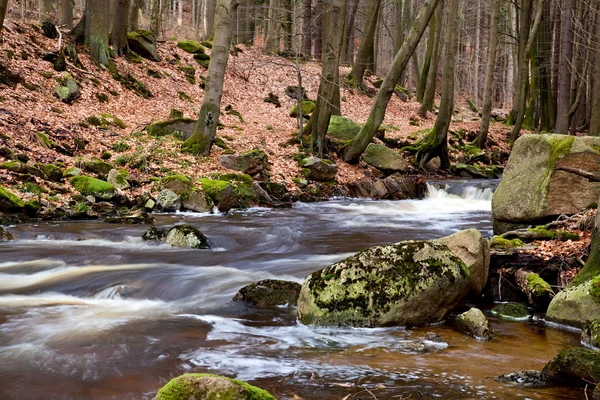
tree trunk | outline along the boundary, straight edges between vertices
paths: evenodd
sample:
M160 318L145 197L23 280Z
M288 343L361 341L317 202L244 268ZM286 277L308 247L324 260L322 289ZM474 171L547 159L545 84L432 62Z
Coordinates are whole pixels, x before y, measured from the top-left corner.
M283 40L285 53L289 55L293 54L293 43L295 39L293 29L293 18L294 18L292 10L292 0L281 0L281 4L282 10L281 9L282 20L281 24L283 29L284 35Z
M131 31L137 31L139 28L139 18L140 0L131 0L131 5L129 13L128 30Z
M560 38L561 46L559 66L559 78L557 104L557 110L555 132L559 134L567 134L569 129L569 114L571 91L571 64L573 56L573 36L572 21L574 14L575 0L565 0L564 6L561 18L561 36Z
M265 42L264 49L264 54L270 54L279 51L279 35L278 33L281 22L280 17L281 14L280 9L280 0L270 0L269 3L267 25Z
M152 0L151 18L150 25L150 30L158 40L159 36L160 37L162 25L161 16L162 15L161 8L161 0Z
M542 20L538 37L538 56L540 96L540 127L541 131L549 132L554 127L555 121L553 100L552 91L552 35L551 2L547 0L544 4L544 8Z
M531 22L531 15L533 7L533 0L522 0L522 7L519 15L517 71L516 89L513 101L513 106L510 115L510 121L514 124L518 117L519 113L523 114L525 110L523 105L522 98L527 98L528 92L529 70L529 54L524 50L529 37Z
M206 0L206 36L210 41L215 35L215 29L216 21L215 23L216 15L216 4L217 0ZM232 17L233 19L233 14Z
M482 11L482 2L477 0L476 34L475 32L474 67L474 76L473 83L474 81L473 89L472 100L476 106L480 105L479 98L480 100L479 87L480 51L480 46Z
M218 0L216 5L215 20L215 34L205 87L203 104L199 113L199 118L192 135L183 145L183 151L189 153L201 156L209 154L215 138L220 115L220 106L226 69L229 55L229 50L233 32L233 18L239 3L235 0Z
M422 144L418 147L416 155L416 163L420 168L434 157L439 156L441 161L441 168L446 169L450 167L447 146L447 134L454 108L454 95L456 64L456 55L458 47L458 31L457 20L459 8L459 0L449 0L447 11L447 25L449 29L446 35L444 46L445 47L444 64L440 109L433 128L425 137Z
M53 16L53 11L52 0L39 0L39 22L41 23L48 22L52 22Z
M425 118L427 111L432 112L436 93L440 54L440 46L442 34L443 20L443 5L440 5L435 12L434 17L438 22L436 24L435 41L432 58L432 64L429 70L424 97L418 113L422 118Z
M364 88L363 77L369 62L369 57L373 55L374 47L374 41L378 18L381 5L381 0L368 0L367 7L367 11L365 23L365 27L359 47L355 62L351 70L346 78L348 82L357 87Z
M347 4L346 0L327 0L323 5L322 17L323 19L323 43L322 72L315 109L311 117L311 151L321 157L323 157L325 137L328 129L330 119L336 104L339 100L339 66L345 26ZM339 115L339 108L337 112Z
M403 12L403 0L396 0L395 3L396 30L395 35L395 42L394 53L397 53L399 51L404 40L404 35Z
M58 25L63 26L70 30L73 26L73 0L58 0L58 12L59 10Z
M322 39L323 27L322 18L323 4L323 0L317 0L316 7L316 14L317 12L316 18L315 25L316 23L315 31L314 54L314 56L317 60L321 60L322 56Z
M600 46L598 46L596 50L595 59L593 74L594 78L593 83L592 101L593 101L592 111L590 123L589 134L591 136L600 136Z
M3 25L5 18L8 2L8 0L0 0L0 39L2 36Z
M348 13L349 15L348 23L346 27L345 40L343 49L343 58L348 64L352 64L354 61L354 29L356 14L361 0L351 0L352 7L350 8Z
M431 20L429 27L429 33L428 37L426 53L422 71L420 77L417 89L416 96L418 102L423 102L427 83L429 76L429 70L431 66L434 48L436 43L436 25L442 23L437 21L436 15L435 13Z
M110 42L116 55L122 56L128 52L128 39L127 34L128 30L129 14L131 6L130 0L114 0L114 12L112 32L111 31Z
M111 66L108 47L110 28L110 3L103 0L87 0L86 6L85 40L90 50L90 55L99 63L107 67Z
M488 53L488 62L486 70L484 93L480 131L477 138L477 147L483 149L486 145L490 122L492 106L493 79L496 61L498 38L498 28L500 16L500 0L493 0Z
M356 162L371 141L384 119L387 106L403 71L406 67L422 36L436 8L442 0L425 0L415 21L400 49L397 53L389 70L379 90L368 119L359 132L342 150L342 156L345 162Z
M303 21L303 32L302 51L304 56L310 57L312 53L312 7L311 0L304 0L304 13L302 21Z

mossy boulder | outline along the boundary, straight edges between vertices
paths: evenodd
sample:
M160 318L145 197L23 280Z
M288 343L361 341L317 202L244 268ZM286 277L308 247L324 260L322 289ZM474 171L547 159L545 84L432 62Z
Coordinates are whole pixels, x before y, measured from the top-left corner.
M62 169L52 164L38 164L37 167L46 175L47 179L51 181L58 182L62 181L63 177L63 174Z
M588 322L596 319L600 319L600 275L581 284L568 287L554 296L550 303L546 314L546 318L551 321L581 328Z
M494 315L504 319L511 320L525 320L529 318L531 314L529 310L525 304L519 303L502 303L494 307L491 312L493 316Z
M298 302L298 317L302 323L319 325L371 327L404 325L411 326L419 326L441 321L446 315L465 300L470 290L470 273L465 263L446 246L436 241L406 241L395 244L372 247L335 264L313 273L303 283Z
M163 241L166 236L168 230L164 229L155 227L151 227L142 235L142 239L145 241Z
M108 174L107 181L120 190L124 190L130 188L130 184L127 180L126 176L116 169L111 169Z
M295 306L297 302L302 285L298 283L288 281L267 279L246 286L239 290L237 294L234 296L233 301L244 302L253 306L264 307L272 307L288 305L289 306Z
M219 157L220 164L226 168L242 172L243 173L252 176L258 175L258 177L266 175L268 168L268 156L264 151L257 149L238 155L224 155Z
M70 104L79 98L81 94L79 87L76 82L73 78L69 73L65 73L63 78L64 84L56 87L55 90L55 94L61 101L65 103Z
M161 189L169 189L174 192L178 195L184 197L189 196L194 187L190 179L182 175L169 175L161 178L160 185Z
M129 48L140 56L148 59L154 61L161 61L157 51L156 46L156 38L152 32L147 30L138 30L136 31L128 33L128 42Z
M199 42L192 40L187 40L183 41L179 41L177 44L178 47L184 51L188 53L194 54L195 53L204 53L204 48Z
M181 207L181 197L173 191L169 189L162 189L156 199L156 207L160 210L167 212L171 212L178 211Z
M584 178L568 172L555 170L559 167L572 167L596 174L600 174L600 137L579 137L551 134L525 135L518 139L512 151L500 184L494 194L492 204L495 233L503 233L514 228L530 225L538 225L545 222L549 218L563 214L575 214L597 200L600 194L600 182L591 182Z
M363 160L368 164L373 166L378 169L393 172L401 172L403 173L408 171L408 164L402 155L386 146L373 143L370 143L363 154Z
M455 329L459 332L478 339L487 340L492 340L492 331L488 321L482 311L476 308L471 308L470 310L459 315L457 317L455 321Z
M46 174L38 168L28 164L18 161L6 161L0 165L0 169L5 169L17 173L24 175L29 175L38 177L42 179L47 179Z
M535 370L525 370L502 375L495 379L500 382L513 384L522 387L527 387L531 388L540 387L546 387L549 383L548 379L539 371Z
M313 113L315 106L315 102L314 102L310 100L305 100L303 101L302 102L302 112L304 117L309 118L312 113ZM299 110L298 109L298 105L296 104L291 110L289 114L290 117L297 118Z
M0 185L0 212L15 212L20 210L24 207L24 203L21 198L4 187Z
M183 199L183 208L190 211L197 212L209 212L213 210L214 204L213 200L202 190L195 188Z
M542 374L552 382L557 383L574 386L584 386L591 382L600 382L600 352L582 348L571 348L562 351L549 362L542 370Z
M334 140L343 142L351 140L360 132L361 125L355 122L348 118L340 116L331 116L327 134L331 136Z
M600 319L590 321L585 324L582 330L581 337L581 342L589 346L591 346L597 349L600 348Z
M317 181L334 181L337 173L337 166L329 161L327 160L323 160L315 156L311 156L301 160L300 165L303 169L302 172L305 178Z
M102 176L106 176L109 174L110 170L115 169L113 165L102 160L94 159L91 160L87 159L82 159L77 162L78 167L79 167L85 171L98 175Z
M83 171L79 168L75 167L67 167L63 172L63 177L68 178L70 178L76 176L82 175Z
M210 61L210 56L204 53L195 53L193 57L196 62L203 67L207 69L208 69Z
M258 204L255 192L253 188L252 178L247 175L239 174L224 174L216 179L202 178L199 180L202 186L203 191L213 200L220 212L227 212L232 209L237 208L246 208L250 206Z
M69 183L84 196L91 195L98 199L109 200L115 197L117 193L117 188L108 182L88 176L77 176L70 178Z
M179 225L169 229L164 240L165 243L174 247L179 247L199 249L206 249L210 248L208 241L204 234L194 227L190 225Z
M172 135L181 140L188 140L192 135L197 121L189 118L176 118L165 121L157 122L151 124L146 127L146 131L148 135L157 137L169 135Z
M215 400L219 399L226 400L276 400L276 398L264 390L241 381L221 376L209 374L185 374L181 376L173 379L157 392L155 400Z

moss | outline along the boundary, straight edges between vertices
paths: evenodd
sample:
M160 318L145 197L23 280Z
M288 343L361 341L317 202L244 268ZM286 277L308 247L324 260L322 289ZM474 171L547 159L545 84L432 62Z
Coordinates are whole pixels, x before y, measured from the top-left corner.
M24 202L16 195L7 189L0 185L0 204L8 204L9 208L20 208L24 207Z
M525 319L529 317L530 313L528 309L524 304L520 303L505 303L495 306L491 312L494 315L496 315L502 318L516 320Z
M339 116L332 116L329 124L327 133L335 139L343 141L353 139L359 132L362 126L348 118Z
M600 380L600 352L582 348L571 348L562 351L543 368L542 375L548 376L555 382L561 382L570 385L587 385L590 381L597 382Z
M315 106L315 102L314 102L310 100L303 100L302 103L302 112L304 116L308 116L313 113ZM296 104L291 110L289 114L290 117L297 118L298 116L298 105Z
M51 141L45 134L41 132L37 132L36 135L43 145L44 147L48 148L52 148L53 146L52 142Z
M109 160L112 156L112 155L109 151L105 150L103 150L101 154L101 159L104 160Z
M173 118L175 119L170 119L166 121L157 122L151 124L146 127L146 131L149 136L156 136L154 137L164 136L173 133L173 131L169 129L170 126L175 125L181 123L192 123L196 121L189 118Z
M245 382L212 374L207 374L195 373L193 374L185 374L179 377L172 379L169 383L159 390L156 396L157 400L187 400L191 398L201 399L206 398L204 393L207 388L203 388L202 385L194 385L203 378L222 378L236 385L216 395L213 399L230 400L235 400L239 399L250 400L276 400L273 396L264 390L253 386Z
M108 122L118 127L123 129L127 127L125 123L119 118L107 113L103 113L99 115L106 121L108 121L104 123L105 126Z
M207 69L209 69L208 68L210 61L210 56L200 53L198 53L194 55L194 59L196 60L198 64Z
M193 102L193 100L189 95L182 91L178 91L178 95L179 99L184 101Z
M113 78L121 83L125 88L146 99L153 97L152 93L145 85L130 74L124 75L115 72L113 74Z
M526 278L528 283L528 289L537 297L542 297L548 294L554 295L554 292L549 284L544 280L536 273L529 273Z
M170 175L162 178L161 181L163 183L168 183L176 181L178 181L186 185L192 185L192 183L190 179L182 175Z
M526 245L519 239L508 240L500 236L494 236L490 241L490 247L498 249L509 249L518 248Z
M575 241L579 240L579 235L566 231L562 230L556 231L552 231L547 229L542 226L539 226L534 228L529 228L528 231L537 233L539 236L539 240L557 240L564 241L571 240Z
M81 175L70 178L69 183L70 181L71 185L83 195L93 195L101 198L108 199L114 197L117 191L115 187L111 184L105 181L90 177Z
M148 36L152 35L153 37L153 33L151 31L147 30L140 29L135 31L130 32L129 31L127 35L129 39L136 39L140 37L141 36Z
M197 53L204 53L204 49L202 45L198 42L193 40L184 40L186 41L181 41L177 43L177 46L184 51L188 53L194 54Z
M214 201L217 202L220 194L226 187L230 185L230 182L221 180L215 180L207 178L200 178L199 180L205 193Z

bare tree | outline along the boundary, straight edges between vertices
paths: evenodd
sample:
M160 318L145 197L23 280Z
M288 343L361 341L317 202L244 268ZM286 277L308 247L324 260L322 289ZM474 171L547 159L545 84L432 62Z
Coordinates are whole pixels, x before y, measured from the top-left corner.
M108 46L110 29L110 3L103 0L87 0L85 12L85 40L90 50L91 56L99 63L107 67L111 65Z
M129 19L129 14L131 6L130 4L130 0L114 0L113 5L114 9L113 16L113 24L110 39L110 43L112 46L114 51L117 55L121 56L128 52L128 39L127 35Z

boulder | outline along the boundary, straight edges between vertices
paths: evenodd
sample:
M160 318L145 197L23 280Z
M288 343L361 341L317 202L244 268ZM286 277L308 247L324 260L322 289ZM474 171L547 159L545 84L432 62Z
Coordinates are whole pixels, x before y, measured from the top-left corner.
M310 118L310 114L312 114L314 110L315 106L315 102L314 102L310 100L305 100L303 101L302 102L302 112L304 117L306 118ZM291 110L289 114L290 117L297 118L298 116L298 105L296 104Z
M533 370L525 370L511 373L497 377L496 380L501 382L514 384L518 386L527 387L543 387L548 385L549 383L548 379L539 371Z
M600 275L581 284L568 287L557 294L551 301L546 314L548 320L564 324L581 328L588 322L596 319L600 319Z
M0 212L13 212L20 211L24 206L23 200L19 197L7 189L0 185Z
M529 310L525 304L519 303L502 303L494 307L491 312L493 316L494 315L499 317L503 319L512 320L525 320L529 318L531 314Z
M272 307L288 305L289 306L295 306L297 302L300 291L302 285L298 283L288 281L267 279L246 286L239 290L237 294L234 296L233 301L244 302L254 306L263 307Z
M226 168L242 172L251 176L254 176L260 174L264 174L268 168L268 155L261 150L256 149L240 155L224 155L219 157L219 161L222 166Z
M106 200L110 200L116 196L117 190L115 186L105 181L87 176L76 176L69 179L70 184L84 196L91 195L98 199Z
M581 342L589 346L591 346L597 349L600 348L600 319L595 319L597 320L592 320L586 323L582 330L581 337Z
M178 195L182 197L187 197L192 191L194 187L190 179L184 176L180 175L170 175L162 178L160 182L160 189L168 189L172 191Z
M48 180L55 182L61 182L63 178L63 174L62 169L52 164L37 164L37 166L46 176Z
M600 137L579 137L551 134L528 134L518 139L510 156L500 184L494 194L492 202L492 211L494 222L494 231L499 234L515 228L545 223L548 219L563 214L575 214L592 203L597 202L600 192L600 182L591 182L584 178L569 172L556 169L560 167L572 167L595 174L600 174Z
M199 52L204 53L204 48L199 42L192 40L186 40L184 41L179 41L177 44L178 47L188 53L194 54Z
M194 189L186 198L183 199L183 208L195 212L209 212L213 210L214 204L211 198L204 193L204 191L198 189Z
M160 61L156 47L156 38L152 32L145 30L139 30L128 33L128 44L130 49L142 57L154 61Z
M121 174L121 172L115 169L111 169L108 174L107 181L118 189L122 190L130 188L130 185L125 176Z
M89 160L91 159L80 159L77 163L80 168L88 172L93 173L99 175L106 176L109 174L110 170L114 169L114 166L104 161L95 159Z
M470 310L459 315L457 317L455 321L455 329L459 332L473 337L479 339L488 340L492 340L492 332L487 319L481 310L472 307Z
M146 241L163 241L167 234L167 230L165 229L158 228L154 227L151 227L142 235L142 239Z
M163 211L168 212L178 211L181 206L181 198L173 191L169 189L163 189L159 194L156 199L156 205L159 209Z
M542 370L542 375L552 382L566 385L583 386L590 382L596 382L600 381L600 352L582 348L571 348L562 351L549 362Z
M0 227L0 242L5 241L9 241L14 239L13 235L2 227L1 225Z
M206 237L197 229L190 225L179 225L169 229L164 240L165 243L174 247L178 247L200 249L209 249L210 246Z
M38 177L42 179L47 179L46 174L38 168L19 161L6 161L0 165L0 169L4 169L21 174L26 175L30 175Z
M173 379L162 388L158 392L154 400L210 400L214 399L241 400L277 400L265 390L250 385L245 382L217 375L195 373L193 374L185 374Z
M63 173L63 177L70 178L76 176L82 175L83 171L79 168L75 167L69 167L65 169Z
M146 127L146 131L149 136L159 136L172 135L181 140L186 140L193 135L197 120L186 118L176 118L174 119L170 119L166 121L156 122L151 124Z
M240 204L240 197L234 186L228 184L219 194L218 198L217 205L219 212L227 213L229 211L234 208L239 208Z
M395 151L385 146L373 143L370 143L363 154L363 158L366 163L382 170L396 172L408 172L408 164L402 155Z
M372 247L324 269L312 273L303 283L298 303L298 315L302 323L319 325L372 327L401 325L418 326L441 321L451 311L463 302L469 293L471 285L469 269L463 260L446 246L438 241L405 241L401 243Z
M79 98L81 94L79 87L76 82L69 73L65 73L63 78L64 80L64 85L59 86L55 88L55 95L63 102L69 104L73 102Z
M343 142L351 140L358 134L362 126L348 118L340 116L331 116L327 134L333 138L333 140Z
M337 166L329 161L327 160L322 160L315 156L311 156L306 158L301 161L300 165L303 169L303 175L308 179L319 181L334 181L337 173Z
M123 224L152 224L156 222L155 219L144 210L139 209L122 216L116 216L107 217L103 220L108 223Z

